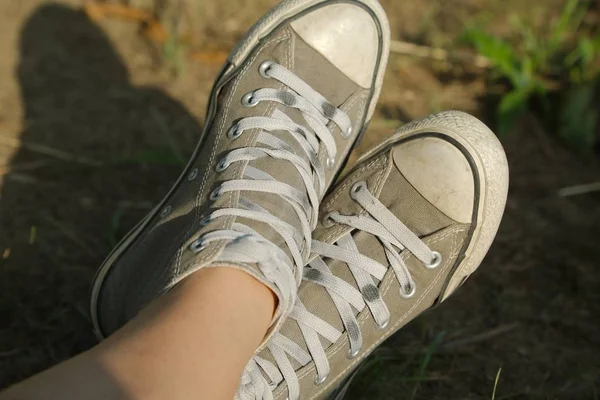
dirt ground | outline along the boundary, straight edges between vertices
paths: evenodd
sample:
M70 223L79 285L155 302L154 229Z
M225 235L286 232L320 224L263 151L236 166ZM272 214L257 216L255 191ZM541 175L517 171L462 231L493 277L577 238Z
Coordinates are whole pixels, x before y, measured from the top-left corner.
M0 389L94 345L87 309L89 284L95 271L116 241L166 193L190 153L202 126L207 95L221 63L209 60L186 62L179 75L173 75L142 36L136 23L117 21L91 21L81 10L80 1L21 0L0 2ZM350 392L350 399L490 399L500 369L496 399L599 399L600 385L600 192L561 198L560 188L600 181L598 160L579 160L542 130L540 122L528 115L504 141L511 169L511 186L506 213L496 241L478 273L451 299L403 329L369 360ZM444 109L461 109L485 118L482 98L489 92L481 75L393 54L378 112L357 154L380 141L401 123ZM563 1L470 0L382 1L391 17L394 38L439 46L449 46L469 20L486 17L491 28L502 34L507 9L532 24L542 24L557 13ZM225 51L276 0L209 2L202 43L209 49Z

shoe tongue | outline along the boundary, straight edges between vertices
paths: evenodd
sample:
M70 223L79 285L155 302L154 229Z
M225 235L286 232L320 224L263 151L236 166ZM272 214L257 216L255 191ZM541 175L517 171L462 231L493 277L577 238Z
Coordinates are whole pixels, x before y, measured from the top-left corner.
M317 51L310 46L299 36L292 30L289 31L294 35L294 52L293 71L296 75L326 98L332 104L339 107L353 94L361 88Z

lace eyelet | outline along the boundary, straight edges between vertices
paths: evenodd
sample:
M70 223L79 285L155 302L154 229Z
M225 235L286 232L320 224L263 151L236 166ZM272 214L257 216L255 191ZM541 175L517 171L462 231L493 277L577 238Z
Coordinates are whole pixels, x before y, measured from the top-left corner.
M262 77L269 79L272 77L268 75L268 72L274 63L273 61L265 61L259 65L259 72Z
M347 359L351 360L357 357L360 353L361 349L359 348L354 351L354 353L350 348L347 354Z
M203 226L207 226L213 220L212 215L208 214L210 215L205 216L200 222L200 225Z
M324 228L329 228L333 227L336 223L336 222L332 217L332 215L336 214L335 212L331 212L327 214L326 214L322 221L322 224Z
M385 329L389 326L390 320L391 319L387 319L386 321L381 324L377 324L377 330L381 330L380 331Z
M426 263L424 264L427 269L435 269L439 267L441 265L442 261L442 256L439 252L435 251L432 252L433 256L433 260L430 264Z
M190 244L189 249L195 253L197 253L205 249L204 240L201 238L199 238Z
M215 201L219 199L222 195L221 191L219 190L222 188L218 187L211 192L209 198L211 201Z
M319 386L320 385L324 383L327 380L328 376L326 375L322 377L319 377L317 373L317 376L315 378L315 385Z
M259 102L258 101L254 101L255 93L252 91L243 96L241 100L242 105L245 107L252 107L256 106Z
M355 183L352 187L350 191L350 194L351 198L355 199L357 194L362 190L367 188L367 186L366 182L362 181Z
M187 179L189 180L187 181L192 181L197 177L198 173L198 169L196 168L194 168L189 174Z
M328 157L326 161L326 165L329 170L332 170L335 166L336 161L334 157Z
M412 298L416 293L417 288L415 283L411 283L413 284L410 284L408 293L403 290L403 288L400 289L400 294L403 298L408 299Z
M160 215L161 217L165 217L166 216L171 212L172 208L172 206L170 205L168 205L162 209Z
M347 139L351 137L353 132L353 129L351 125L347 131L342 133L342 137L345 139Z
M225 159L221 159L216 166L215 169L216 172L222 172L226 170L230 165L230 163L224 158Z
M242 134L243 132L236 123L228 130L227 136L231 139L235 139L239 138Z

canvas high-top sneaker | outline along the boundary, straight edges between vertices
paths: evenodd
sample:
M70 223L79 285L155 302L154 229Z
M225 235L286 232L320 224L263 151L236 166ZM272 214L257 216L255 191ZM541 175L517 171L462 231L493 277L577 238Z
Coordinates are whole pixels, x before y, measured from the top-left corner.
M280 299L271 330L291 311L310 250L311 232L317 225L320 202L371 118L381 86L389 50L389 29L386 15L376 0L284 0L258 22L238 44L230 56L214 86L204 130L188 166L166 197L113 251L99 270L92 289L91 314L95 328L101 337L107 336L122 326L150 302L199 269L216 266L231 266L247 272L271 288Z
M313 234L312 255L305 270L296 306L282 327L253 359L244 372L237 396L240 400L269 399L338 399L343 396L353 371L383 341L423 312L447 298L476 270L493 241L503 213L508 189L508 170L505 155L497 138L477 119L461 112L446 112L410 124L360 159L348 175L323 202L321 222Z

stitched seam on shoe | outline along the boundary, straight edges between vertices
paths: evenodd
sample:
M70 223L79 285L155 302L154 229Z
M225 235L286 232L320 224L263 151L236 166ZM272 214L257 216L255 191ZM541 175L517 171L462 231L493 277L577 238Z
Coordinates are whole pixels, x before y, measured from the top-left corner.
M340 110L345 111L349 111L352 106L357 103L358 100L361 100L361 103L358 105L364 107L364 103L365 104L367 99L365 95L366 93L363 92L359 89L351 95L349 100L344 104L340 107ZM364 114L364 109L363 112Z
M357 104L357 109L359 110L356 117L356 121L362 121L365 113L366 113L366 104L368 97L368 93L363 91L359 89L353 94L348 102L340 107L340 109L348 114L354 105ZM340 154L340 158L345 158L352 150L352 146L347 146L343 154ZM360 126L361 130L365 127L364 126ZM357 136L357 139L360 134L360 130Z
M224 123L227 118L236 91L245 74L264 49L272 45L275 45L289 39L289 32L285 32L284 36L267 41L262 47L246 64L242 70L238 75L231 89L231 94L226 104L226 106L220 119L217 134L217 139L213 145L207 168L210 169L215 159L217 149L220 143L220 138L224 129ZM190 225L185 235L184 243L188 242L196 231L195 227L200 215L201 198L210 172L206 170L202 182L196 196L195 205L194 219ZM203 260L194 259L190 264L198 264L214 257L221 245L215 245L210 247L202 258ZM174 270L175 277L181 273L181 261L183 253L188 246L182 246L178 251L176 263Z

